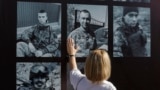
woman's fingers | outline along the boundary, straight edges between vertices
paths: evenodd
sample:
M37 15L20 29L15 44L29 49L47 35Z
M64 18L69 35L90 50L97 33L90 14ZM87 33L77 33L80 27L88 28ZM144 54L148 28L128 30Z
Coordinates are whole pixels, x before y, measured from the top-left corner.
M74 46L74 42L72 38L68 38L70 39L67 39L67 46L70 47Z
M74 46L74 42L72 38L71 39L71 45Z

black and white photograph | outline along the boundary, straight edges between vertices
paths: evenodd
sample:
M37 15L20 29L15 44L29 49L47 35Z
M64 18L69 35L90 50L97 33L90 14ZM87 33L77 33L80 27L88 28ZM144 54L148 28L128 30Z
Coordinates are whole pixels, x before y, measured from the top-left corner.
M61 90L61 67L60 63L56 62L49 62L45 63L39 62L30 63L24 62L20 62L16 63L16 90Z
M0 47L1 53L0 75L2 84L0 84L0 90L49 90L91 90L93 89L98 90L106 88L106 89L119 90L160 90L160 0L0 0L0 28L1 33L0 37L1 41ZM96 62L100 60L100 64Z
M17 4L17 34L16 39L17 37L16 50L16 56L19 57L61 57L61 4L59 3L54 3L28 2L24 2L18 1Z
M67 90L75 90L73 87L70 82L70 74L69 63L67 63ZM84 67L85 63L83 62L77 62L78 69L84 74Z
M112 0L114 1L127 2L132 2L145 3L150 3L150 0Z
M150 8L138 7L119 6L114 6L113 11L113 47L113 56L116 57L150 57L151 55L151 27L150 12Z
M93 50L99 48L103 49L108 50L108 6L104 5L95 5L77 4L67 4L67 38L71 38L74 39L74 43L79 46L79 49L76 55L76 57L86 57L92 49Z

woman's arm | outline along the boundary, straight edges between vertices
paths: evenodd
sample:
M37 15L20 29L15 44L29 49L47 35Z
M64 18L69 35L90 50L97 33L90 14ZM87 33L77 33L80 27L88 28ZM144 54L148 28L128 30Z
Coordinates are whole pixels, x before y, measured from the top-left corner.
M78 49L77 45L76 47L74 41L72 38L68 38L67 41L67 51L69 55L69 62L70 70L78 69L77 68L77 66L75 54L77 53Z

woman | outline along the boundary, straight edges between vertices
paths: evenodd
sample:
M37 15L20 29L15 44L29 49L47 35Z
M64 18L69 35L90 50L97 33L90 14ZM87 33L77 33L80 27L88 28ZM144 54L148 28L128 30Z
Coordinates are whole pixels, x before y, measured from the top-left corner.
M71 71L70 72L70 81L73 86L75 90L116 90L116 87L110 82L106 80L110 77L111 69L111 67L109 55L105 52L107 51L97 49L97 50L92 51L89 55L86 60L85 67L85 71L84 69L85 75L80 72L77 67L76 59L75 55L78 50L78 46L75 46L74 41L72 38L69 38L67 41L67 51L69 55L69 62Z

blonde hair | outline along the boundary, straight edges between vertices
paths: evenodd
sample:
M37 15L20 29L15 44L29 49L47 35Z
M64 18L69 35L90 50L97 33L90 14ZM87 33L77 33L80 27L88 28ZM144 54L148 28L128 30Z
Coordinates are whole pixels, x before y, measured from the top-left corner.
M97 49L97 50L92 51L87 58L85 63L85 67L84 69L86 77L93 83L100 83L104 80L106 80L110 77L111 71L111 66L110 59L108 53L104 50Z

